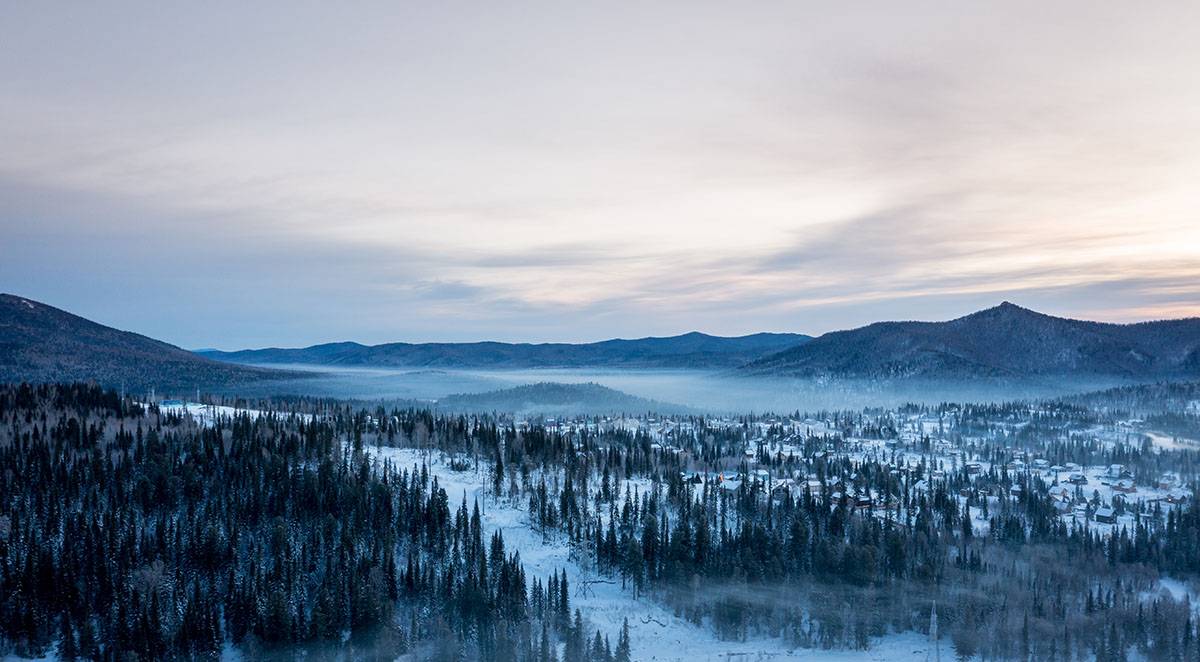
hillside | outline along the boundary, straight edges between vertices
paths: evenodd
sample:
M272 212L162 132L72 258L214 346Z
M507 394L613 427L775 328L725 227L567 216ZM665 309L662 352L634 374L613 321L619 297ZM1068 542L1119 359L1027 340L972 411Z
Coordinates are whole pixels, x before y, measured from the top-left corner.
M753 361L739 370L742 374L811 377L955 379L985 377L1016 379L1060 376L1135 379L1177 378L1200 375L1200 319L1194 318L1123 325L1066 319L1046 315L1005 302L1001 305L946 322L882 322L851 330L828 333L800 346Z
M739 337L720 337L694 332L672 337L610 340L585 344L553 343L538 344L489 342L461 343L391 343L371 346L350 342L322 344L298 349L275 348L229 352L205 351L199 354L216 360L250 364L307 364L370 367L503 368L577 368L581 367L725 369L735 367L764 356L799 345L811 339L805 335L762 333Z
M685 413L687 408L635 396L594 383L574 384L544 382L483 393L451 395L438 401L439 409L457 411L521 413L535 413L553 415L566 415L592 413L655 412Z
M124 386L130 389L217 387L289 376L288 372L229 365L204 358L175 346L137 334L108 327L39 302L9 294L0 294L0 382L94 381L109 386Z

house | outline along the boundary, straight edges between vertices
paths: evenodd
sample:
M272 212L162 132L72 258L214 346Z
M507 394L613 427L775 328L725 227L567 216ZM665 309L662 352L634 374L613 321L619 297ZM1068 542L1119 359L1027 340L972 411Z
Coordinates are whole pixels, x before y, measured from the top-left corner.
M1110 464L1106 471L1105 477L1113 479L1118 479L1130 477L1123 464Z
M1040 458L1033 461L1033 468L1040 470L1047 470L1050 466L1049 461L1045 459Z
M969 462L964 465L968 475L979 475L982 471L982 465L978 462Z
M794 489L796 484L793 479L783 478L785 479L777 479L773 481L772 488L772 493L779 493L790 492Z
M1095 521L1099 523L1115 524L1116 520L1115 510L1111 507L1107 506L1102 506L1097 508L1093 516Z
M1177 488L1170 491L1166 497L1166 502L1173 504L1181 504L1186 503L1189 499L1190 495L1186 490Z
M1076 472L1078 473L1071 473L1068 477L1068 482L1075 485L1084 485L1088 484L1088 479L1084 474Z
M1115 483L1112 487L1114 491L1127 494L1134 493L1137 491L1136 487L1133 481L1129 479L1121 479Z

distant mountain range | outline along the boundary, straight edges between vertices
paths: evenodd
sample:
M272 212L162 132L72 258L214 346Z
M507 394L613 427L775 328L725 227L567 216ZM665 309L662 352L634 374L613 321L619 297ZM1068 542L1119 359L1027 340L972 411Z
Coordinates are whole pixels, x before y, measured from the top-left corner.
M851 330L827 333L807 343L750 362L736 372L747 375L889 379L900 378L956 379L969 378L1110 377L1137 380L1200 376L1200 318L1121 324L1110 324L1053 317L1007 303L946 322L882 322Z
M1121 324L1098 323L1049 316L1008 303L945 322L883 322L813 338L804 335L764 333L732 338L693 333L664 338L618 339L586 344L440 343L394 343L371 346L348 342L317 345L305 348L190 352L151 338L107 327L36 301L0 293L0 381L46 381L93 380L112 387L215 388L302 376L294 372L243 364L315 364L324 366L489 369L567 368L635 369L707 369L745 377L769 376L862 379L1033 379L1059 377L1097 378L1139 381L1200 378L1200 318ZM558 384L557 393L547 385L536 393L512 392L515 399L531 395L559 397L565 390ZM590 392L591 400L604 400L600 392ZM632 410L646 403L626 402Z
M806 335L762 333L738 337L720 337L693 332L678 336L631 339L616 339L584 344L552 343L537 344L490 342L456 343L391 343L371 346L350 342L322 344L298 349L275 348L229 352L201 351L200 355L217 360L246 364L308 364L355 367L455 368L498 369L555 368L691 369L731 369L770 354L805 343L812 339Z
M186 389L238 384L290 376L290 372L233 365L207 359L175 346L140 335L111 328L36 301L8 294L0 294L0 382L94 381L107 386L118 387L123 385L132 390L152 387Z

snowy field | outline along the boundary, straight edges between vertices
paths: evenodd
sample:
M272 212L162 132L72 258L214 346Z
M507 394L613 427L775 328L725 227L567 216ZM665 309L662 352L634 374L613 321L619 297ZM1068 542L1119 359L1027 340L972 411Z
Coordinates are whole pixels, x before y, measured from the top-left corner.
M1152 431L1146 431L1141 433L1150 439L1155 448L1163 450L1195 450L1200 449L1200 441L1160 433Z
M557 570L565 570L570 579L573 606L579 608L593 631L599 629L615 642L624 618L629 618L634 659L662 661L742 661L799 659L824 661L861 660L924 660L929 647L927 638L917 633L896 634L873 641L871 651L829 651L788 648L781 639L762 639L739 642L722 641L709 629L676 617L668 610L646 598L634 599L632 591L621 590L619 577L612 583L595 583L581 595L581 589L586 581L610 579L585 569L572 555L564 538L557 533L544 540L542 535L531 528L524 504L494 500L487 492L488 475L484 471L451 471L448 458L442 454L411 449L376 447L367 450L379 462L390 462L398 469L428 463L430 472L446 492L452 509L458 507L465 498L469 506L478 500L484 525L488 535L497 530L502 533L506 549L519 551L528 576L544 579ZM944 658L949 660L953 653L948 642L943 641L941 647Z
M161 414L177 414L183 416L189 416L199 425L206 427L212 427L215 421L224 418L232 418L238 415L248 415L252 418L257 418L262 415L262 411L219 405L213 405L182 401L162 401L158 406ZM278 417L299 416L306 420L310 418L310 414L291 414L279 412L274 412Z

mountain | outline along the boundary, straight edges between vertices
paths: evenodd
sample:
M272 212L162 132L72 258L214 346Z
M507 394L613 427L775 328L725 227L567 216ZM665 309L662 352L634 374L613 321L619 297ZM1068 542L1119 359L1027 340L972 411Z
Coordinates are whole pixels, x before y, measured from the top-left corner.
M0 294L0 382L18 382L94 381L107 386L141 389L151 387L185 389L215 387L292 376L289 372L230 365L204 358L175 346L137 334L110 328L45 304L10 294Z
M631 413L652 411L662 413L689 413L688 408L632 395L594 383L568 383L543 382L483 393L450 395L437 401L439 409L454 411L522 413L535 413L549 415L566 415L596 413Z
M1143 379L1175 378L1200 375L1200 318L1121 324L1112 324L1053 317L1007 303L946 322L881 322L856 329L825 334L803 345L760 358L739 369L740 373L753 375L820 376L856 378L1031 378L1061 376Z
M798 334L762 333L739 337L719 337L694 332L665 338L617 339L585 344L551 343L540 344L488 342L464 343L393 343L370 346L349 342L323 344L297 349L275 348L229 352L204 351L200 355L217 360L248 364L310 364L364 367L509 368L674 368L725 369L739 366L753 360L807 342L811 337Z

